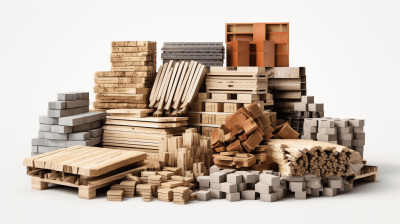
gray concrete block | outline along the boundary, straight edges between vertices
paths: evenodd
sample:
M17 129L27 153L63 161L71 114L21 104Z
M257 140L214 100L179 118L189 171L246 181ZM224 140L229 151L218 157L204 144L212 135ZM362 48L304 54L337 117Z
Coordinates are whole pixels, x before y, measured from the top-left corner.
M203 186L199 186L200 191L201 190L205 190L209 189L209 187Z
M314 126L304 126L303 129L304 132L311 133L317 133L318 131L318 127Z
M309 103L308 106L308 111L317 112L323 112L324 110L324 104L320 103Z
M354 133L353 136L354 139L365 139L365 133Z
M302 136L302 139L315 140L317 139L317 133L314 133L304 132Z
M73 129L71 126L67 126L55 125L51 125L51 132L56 133L72 133Z
M255 177L258 176L258 175L251 173L247 172L249 173L242 173L243 181L243 182L248 183L255 183L257 178Z
M51 125L45 124L39 124L39 130L45 132L50 132L51 130Z
M331 127L333 128L318 128L318 132L319 134L330 135L336 135L337 133L337 128L335 127Z
M289 190L291 190L293 192L302 192L306 190L306 182L290 182L289 185Z
M339 127L344 128L349 126L348 120L343 120L339 119L335 120L337 119L334 120L335 126L335 127Z
M68 136L68 140L81 141L86 140L90 138L90 133L88 132L78 132L76 133L69 133Z
M36 145L32 145L31 148L31 152L36 153L38 152L38 146Z
M80 125L74 126L72 127L73 133L86 131L90 129L91 129L91 124L94 123L94 122L90 123L85 123Z
M322 193L323 196L332 197L337 195L337 188L334 188L324 187Z
M59 125L70 126L76 126L85 123L85 117L80 114L81 115L77 115L65 117L59 118Z
M219 190L213 189L208 189L208 192L209 190L211 194L211 198L214 199L222 199L226 198L226 193Z
M348 122L349 122L349 126L358 127L363 127L365 124L365 120L363 119L349 119Z
M271 193L269 194L260 194L260 201L267 202L272 202L277 201L277 193Z
M307 196L306 195L306 191L298 191L300 192L295 192L295 199L305 200Z
M319 129L322 128L331 128L335 127L334 121L332 120L318 120L318 125Z
M60 110L67 109L67 102L65 101L50 101L52 102L48 102L48 109L53 110Z
M256 194L255 190L246 190L244 191L243 191L240 193L241 199L246 200L255 200L256 198Z
M76 100L77 96L75 93L58 93L57 96L58 101L72 101Z
M350 126L346 126L348 127L338 127L337 129L337 133L340 134L346 134L353 133L354 127Z
M48 142L48 146L58 147L62 147L64 148L69 147L67 143L67 140L57 140L49 139Z
M269 185L268 185L260 182L255 184L255 192L262 194L269 194L273 192L273 187Z
M318 119L312 118L308 118L304 119L304 127L307 126L313 126L318 127Z
M102 125L101 121L96 121L89 123L89 129L94 129L103 127L102 126ZM87 128L86 130L88 130Z
M205 187L210 188L210 177L208 176L201 176L197 177L197 179L198 183L199 181L199 186L201 187Z
M246 183L246 186L247 190L255 190L255 184L257 183Z
M272 192L277 194L277 200L281 200L284 196L282 195L284 195L283 191L285 190L283 189L277 188L279 189L277 189Z
M337 140L352 140L353 138L353 134L351 133L347 134L338 134L337 136Z
M312 189L310 187L306 187L306 194L311 194L312 193Z
M304 103L314 103L314 96L302 96L301 98L301 102Z
M260 174L259 177L260 182L267 185L272 186L279 186L280 184L280 177L275 176L271 174Z
M233 173L231 173L227 175L227 181L228 183L237 184L242 182L242 175Z
M226 178L227 174L225 173L217 172L210 175L210 182L219 183L221 183L226 182Z
M38 146L38 153L45 153L53 151L60 149L60 147L54 146Z
M210 182L210 188L214 190L221 190L221 186L220 185L222 184L214 182Z
M240 193L238 192L234 193L226 193L226 199L231 202L240 201Z
M31 141L31 145L34 146L45 146L47 141L48 141L47 139L43 138L33 138Z
M356 133L364 133L364 127L353 127L353 132Z
M365 144L365 139L352 139L351 144L353 146L364 146Z
M76 100L89 100L89 92L81 91L71 91L73 92L69 92L76 95Z
M300 102L296 102L295 104L294 102L294 110L297 111L307 111L308 107L307 108L307 103Z
M39 116L39 123L42 124L47 124L49 125L58 124L58 118L51 118L46 115L43 115Z
M311 196L314 197L319 197L320 195L319 191L320 193L320 190L318 189L311 189Z
M45 133L47 132L41 131L39 129L38 134L38 138L45 138Z
M344 146L351 146L352 144L352 140L338 140L338 144Z
M211 192L206 190L201 190L197 192L196 191L197 200L200 201L207 201L211 199Z
M221 191L225 192L226 193L236 193L237 191L237 185L235 184L230 183L226 182L222 183L221 184Z
M214 165L210 167L210 174L212 174L216 172L219 172L220 171L220 167L219 169L216 165Z
M341 180L343 179L334 179L328 178L327 183L328 187L331 188L342 188L343 181Z
M53 117L58 118L74 115L74 111L71 109L66 109L62 110L48 110L48 117Z
M337 135L329 135L318 133L317 132L317 137L318 141L333 141L337 140Z
M88 130L89 134L90 132L90 137L92 138L97 137L103 135L103 130L102 128L99 128L95 129Z
M239 192L246 190L247 190L247 183L241 182L243 183L238 183L237 186L238 193Z
M72 141L68 140L67 143L67 147L75 146L76 145L87 146L91 146L96 145L98 141L94 141L97 139L95 138L91 138L87 140L77 141Z
M31 156L34 156L42 154L43 153L39 153L31 152Z
M46 132L45 134L45 138L47 139L58 140L67 140L68 138L68 134L54 133L50 132Z

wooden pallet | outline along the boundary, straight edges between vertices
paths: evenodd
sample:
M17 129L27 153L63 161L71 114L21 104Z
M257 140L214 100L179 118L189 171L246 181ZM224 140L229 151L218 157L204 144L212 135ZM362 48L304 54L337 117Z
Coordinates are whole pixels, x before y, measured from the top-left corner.
M355 180L360 180L373 182L377 182L378 180L378 166L374 166L366 165L359 171L359 174L355 176L348 177L347 180L348 181L350 182L350 189L352 189ZM366 172L366 171L370 171L371 172Z

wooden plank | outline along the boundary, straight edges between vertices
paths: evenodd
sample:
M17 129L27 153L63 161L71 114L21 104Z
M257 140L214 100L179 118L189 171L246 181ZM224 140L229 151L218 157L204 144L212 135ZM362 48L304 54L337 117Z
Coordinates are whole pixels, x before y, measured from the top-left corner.
M158 95L159 90L165 74L166 69L168 65L166 62L164 65L160 67L158 72L157 75L155 83L154 83L152 91L150 95L150 103L149 107L152 109L156 101L156 99Z
M110 126L105 125L107 126L103 126L103 129L106 130L113 130L124 131L139 132L152 134L150 133L173 133L182 131L186 130L186 127L182 127L163 129L152 128L140 127L120 126L108 125Z
M192 78L198 64L197 62L193 62L192 67L187 72L187 74L185 74L185 79L184 77L183 83L180 87L178 94L176 96L175 101L172 107L176 110L178 109L182 102L182 99L186 93L188 88L187 89L188 84Z
M168 96L168 100L164 108L166 110L170 110L173 98L174 98L177 93L176 94L177 89L178 79L181 84L183 78L185 75L187 71L187 68L189 63L185 62L184 61L184 66L182 71L179 71L175 80L173 86L171 90L172 94L170 94L169 98Z
M160 123L142 122L136 121L118 120L113 120L107 119L106 122L106 124L122 125L129 126L139 127L158 128L171 128L178 127L187 126L187 122L166 123Z
M119 114L137 114L146 113L150 113L154 112L154 109L110 109L112 110L108 110L105 112L112 114L110 113Z
M106 142L108 143L103 143L104 146L114 146L127 147L138 148L151 149L158 150L159 148L159 146L150 146L135 144L118 143L110 143Z
M136 117L115 116L108 116L105 118L109 119L126 120L138 121L149 122L155 122L160 123L169 122L186 121L189 119L186 117L144 117L138 118L140 117L134 118Z

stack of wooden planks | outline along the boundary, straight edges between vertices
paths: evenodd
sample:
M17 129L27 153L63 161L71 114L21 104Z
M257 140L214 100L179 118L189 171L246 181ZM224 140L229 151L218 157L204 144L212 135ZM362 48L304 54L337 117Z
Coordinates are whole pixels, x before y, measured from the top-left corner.
M210 149L211 143L211 139L202 135L198 134L196 129L187 129L185 133L180 136L168 138L163 140L159 152L159 159L162 166L169 166L181 168L181 175L188 176L193 176L193 170L194 172L193 164L196 163L203 162L208 169L212 164L212 150Z
M186 128L187 124L187 117L153 117L149 116L155 109L114 109L106 111L111 115L106 117L106 125L102 127L104 130L103 145L110 148L128 150L142 151L148 153L148 159L158 161L158 155L161 141L174 136L182 134Z
M183 205L187 204L190 200L191 190L187 187L178 187L173 189L173 203L177 204L181 204Z
M124 196L123 195L124 191L122 190L111 190L107 191L107 201L122 201Z
M206 75L206 93L199 93L196 102L193 103L188 113L189 121L189 125L201 128L203 135L210 136L212 130L220 125L225 123L229 116L230 116L239 109L247 106L255 102L270 119L272 125L275 125L276 119L276 113L271 111L274 104L273 97L268 91L268 78L264 67L211 67L210 71Z
M159 68L150 97L150 103L149 107L156 109L153 116L158 117L166 116L177 117L185 115L188 110L189 106L194 100L195 97L199 91L206 73L206 66L194 61L189 62L181 61L175 62L172 60Z
M114 109L123 109L127 108L136 109L141 109L148 108L150 92L154 82L156 67L156 42L148 41L115 41L111 43L112 50L111 57L111 71L104 71L96 72L94 76L95 85L94 92L97 93L96 99L93 103L94 108L99 110Z
M79 198L90 199L96 197L96 189L110 185L123 178L128 174L135 174L147 169L147 165L143 165L143 162L146 158L146 153L140 152L91 147L79 146L74 146L30 157L23 160L23 165L27 167L27 174L32 176L32 189L42 190L47 188L49 183L74 187L79 189Z
M267 145L260 145L267 150L267 161L277 163L281 174L288 176L300 176L309 173L319 176L346 176L354 174L352 167L354 165L363 165L360 153L357 152L344 146L323 142L309 140L291 139L271 139L267 141Z

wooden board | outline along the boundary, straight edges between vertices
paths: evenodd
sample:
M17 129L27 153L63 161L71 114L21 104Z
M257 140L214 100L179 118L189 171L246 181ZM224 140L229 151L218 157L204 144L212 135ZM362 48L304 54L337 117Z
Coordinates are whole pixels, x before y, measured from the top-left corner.
M154 112L154 109L113 109L105 111L108 113L123 114L133 114L146 113L150 113Z
M139 127L158 128L171 128L178 127L187 126L187 122L166 123L159 123L145 122L135 121L119 120L107 119L105 124L120 125L130 126Z
M155 122L160 123L169 122L186 121L189 119L186 117L146 117L136 118L132 117L116 116L108 116L105 118L109 119L128 120L136 121L151 122Z
M155 133L159 133L157 134L164 133L174 133L184 131L186 130L186 127L169 128L165 129L150 128L142 127L137 127L123 126L109 125L107 126L103 126L104 131L105 130L124 131L129 132L133 132L150 133L148 134Z

